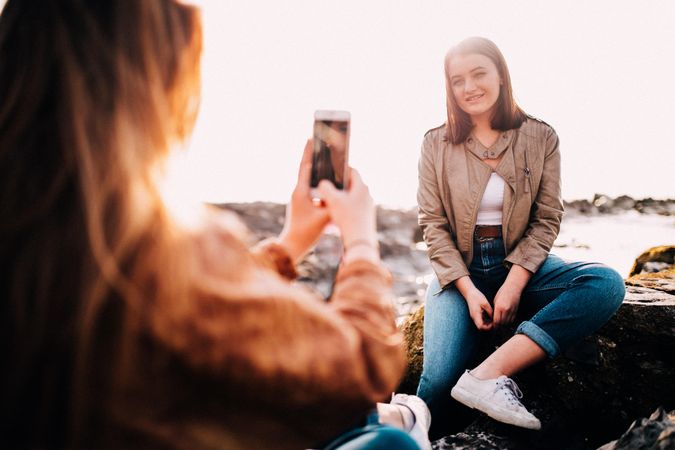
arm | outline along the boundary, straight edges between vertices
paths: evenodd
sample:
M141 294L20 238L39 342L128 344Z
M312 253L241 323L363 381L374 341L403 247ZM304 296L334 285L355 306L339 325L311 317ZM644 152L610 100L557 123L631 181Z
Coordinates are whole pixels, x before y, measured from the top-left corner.
M494 300L494 325L498 327L513 322L517 312L522 292L530 279L547 257L559 231L563 210L561 195L559 139L554 131L547 127L545 146L544 165L540 184L531 213L530 221L523 237L518 243L505 260L510 264L509 274L497 293Z
M242 246L224 236L215 252L213 239L209 243L209 254L228 256L206 262L200 272L207 271L208 277L202 276L190 312L166 329L166 339L196 373L220 379L229 400L253 405L259 410L272 410L283 416L293 413L292 421L310 421L314 433L327 437L355 421L378 401L385 399L398 384L405 365L401 334L396 329L391 303L390 276L380 263L370 262L368 257L353 257L339 269L332 301L327 303L303 288L291 284L269 268L281 254L274 256L258 247L255 258ZM162 308L174 312L176 308Z
M561 195L560 161L559 142L558 137L553 129L546 127L544 164L540 184L531 212L529 224L523 236L505 260L509 263L519 265L532 273L536 272L540 265L545 261L558 234L563 213L563 205Z
M468 276L469 273L460 253L450 233L450 226L441 199L440 192L435 173L432 144L429 137L425 135L418 167L418 185L417 198L419 210L418 215L418 221L423 233L431 264L439 280L440 285L444 287L461 277Z
M494 326L499 327L503 325L512 323L515 319L522 293L525 287L533 274L531 272L519 265L513 264L510 268L509 272L504 282L496 294L494 300L494 313L493 320Z

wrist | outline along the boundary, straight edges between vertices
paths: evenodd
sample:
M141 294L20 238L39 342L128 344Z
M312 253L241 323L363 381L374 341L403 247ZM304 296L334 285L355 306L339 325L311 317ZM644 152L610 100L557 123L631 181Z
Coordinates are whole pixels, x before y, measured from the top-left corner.
M473 288L465 297L464 295L465 301L469 304L477 303L479 304L483 302L484 295L476 288Z
M380 262L379 245L377 240L365 239L354 239L356 240L348 241L344 244L344 249L343 260L345 263L357 259L364 259L373 262Z
M521 266L514 264L511 268L503 284L507 288L518 293L522 293L522 292L531 278L532 274Z
M480 291L476 288L471 279L468 275L466 275L459 278L454 282L455 286L463 297L468 301L468 298L474 296L476 292L480 293Z
M344 240L343 245L346 253L347 251L352 249L356 247L363 246L373 248L379 252L379 241L375 238L359 238L351 240Z
M298 260L303 256L304 252L299 243L297 239L293 238L289 233L282 231L278 238L278 242L286 251L290 257L294 262Z

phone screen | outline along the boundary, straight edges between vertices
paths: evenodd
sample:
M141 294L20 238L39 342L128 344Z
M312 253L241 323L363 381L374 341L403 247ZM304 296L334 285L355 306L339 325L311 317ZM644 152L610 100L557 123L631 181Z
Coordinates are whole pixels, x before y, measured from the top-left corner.
M348 153L350 129L349 113L336 111L316 111L315 116L313 135L313 154L310 187L316 188L321 180L329 180L339 189L345 189L348 184Z

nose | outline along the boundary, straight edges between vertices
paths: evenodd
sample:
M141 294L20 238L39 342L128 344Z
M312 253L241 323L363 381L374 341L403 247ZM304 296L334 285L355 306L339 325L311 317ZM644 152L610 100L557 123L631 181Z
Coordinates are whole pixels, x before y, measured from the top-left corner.
M476 86L473 80L470 77L465 81L464 88L466 92L472 92L476 87Z

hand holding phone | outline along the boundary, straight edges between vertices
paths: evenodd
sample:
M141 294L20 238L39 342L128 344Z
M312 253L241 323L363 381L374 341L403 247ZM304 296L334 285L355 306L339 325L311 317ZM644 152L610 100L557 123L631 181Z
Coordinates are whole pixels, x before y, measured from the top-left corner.
M317 208L313 203L310 193L309 185L313 147L311 140L307 140L301 162L296 185L286 209L286 216L283 228L279 237L279 241L287 250L292 259L297 262L307 253L320 237L324 228L330 220L329 211L325 208Z
M379 260L378 241L376 227L376 213L374 203L368 188L355 169L350 169L350 190L338 190L330 183L326 181L321 182L318 189L318 193L330 214L331 220L340 232L345 250L345 261L354 255L375 261Z
M349 172L348 163L350 128L351 117L349 112L332 110L317 110L314 115L312 164L310 182L311 194L313 198L318 198L316 188L321 180L329 180L338 190L347 189L349 185Z

